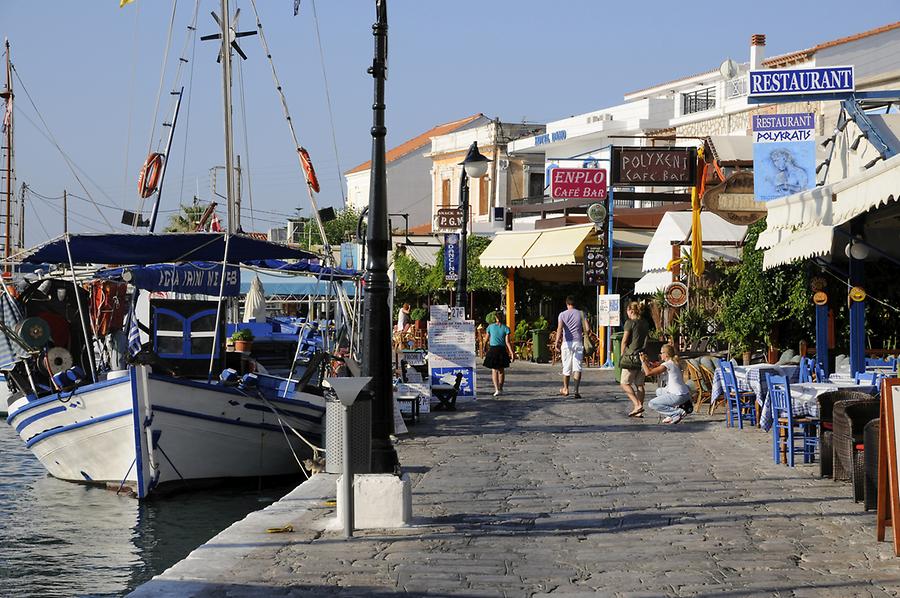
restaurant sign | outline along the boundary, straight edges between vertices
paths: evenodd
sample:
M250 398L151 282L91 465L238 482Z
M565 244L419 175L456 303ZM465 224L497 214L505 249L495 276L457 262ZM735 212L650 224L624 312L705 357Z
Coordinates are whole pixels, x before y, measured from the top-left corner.
M459 274L461 261L460 248L460 234L444 234L444 278L445 282L454 282L459 280Z
M607 198L607 173L606 169L590 168L555 168L550 171L550 196L555 199L596 199L603 200Z
M612 156L612 185L668 186L690 187L695 185L696 175L697 153L696 148L691 147L665 148L641 147L613 147Z
M854 66L830 66L824 67L797 69L772 69L754 70L749 72L749 98L775 96L807 94L845 94L855 91Z

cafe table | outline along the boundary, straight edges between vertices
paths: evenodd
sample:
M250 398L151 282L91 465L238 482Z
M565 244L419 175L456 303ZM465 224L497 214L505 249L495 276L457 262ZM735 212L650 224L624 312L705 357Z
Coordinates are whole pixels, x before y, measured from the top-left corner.
M755 364L747 366L734 366L735 374L739 390L751 390L755 395L758 404L763 404L767 396L767 390L764 373L771 373L775 375L786 376L792 384L799 380L799 366L792 364L779 364ZM724 383L721 368L716 368L713 378L711 397L713 402L724 395Z
M877 396L878 389L875 385L857 384L852 381L846 382L840 381L838 382L816 383L790 383L792 411L794 418L802 417L819 418L819 412L818 397L824 393L839 390L852 390ZM767 396L763 405L760 421L760 425L765 431L771 428L773 416L771 412L770 402Z

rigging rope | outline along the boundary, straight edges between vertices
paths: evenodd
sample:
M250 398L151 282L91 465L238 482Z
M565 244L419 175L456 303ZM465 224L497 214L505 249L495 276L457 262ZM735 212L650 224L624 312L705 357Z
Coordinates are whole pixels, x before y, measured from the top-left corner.
M256 19L259 37L271 69L274 82L281 101L284 115L288 125L293 142L299 158L302 147L299 142L288 107L285 94L279 80L258 12L255 0L250 0ZM324 246L324 260L327 264L334 260L330 250L330 246L319 211L313 190L309 183L309 179L301 161L301 169L306 185L316 224Z
M132 137L134 105L134 93L137 68L139 41L139 34L140 30L138 26L140 10L140 5L139 3L134 12L134 23L132 57L132 66L129 87L129 107L125 151L123 169L122 198L127 197L127 186L129 166L129 156Z
M246 164L246 173L248 196L251 223L251 227L255 230L255 223L253 202L252 195L252 188L249 147L249 142L247 130L246 109L245 99L244 95L243 62L239 60L238 65L238 71L239 91L244 144ZM243 170L238 175L243 176Z
M161 66L160 77L155 104L148 145L148 154L153 150L153 142L156 130L156 121L158 116L159 108L165 73L172 37L178 0L173 0L172 9L163 58Z
M319 50L321 67L328 110L332 136L333 147L337 164L338 172L338 184L341 194L343 206L346 207L346 196L344 190L343 183L340 179L340 176L343 171L340 162L335 129L332 105L325 65L324 52L321 40L320 32L315 0L312 0L312 9L316 35Z
M194 32L191 52L190 65L190 70L188 86L187 102L184 128L185 132L182 159L182 167L180 185L178 197L180 201L183 197L187 150L187 145L189 133L191 100L192 96L195 58L197 37L195 33L196 29L196 22L200 0L196 1L195 6L194 17L192 23L188 28L191 32Z

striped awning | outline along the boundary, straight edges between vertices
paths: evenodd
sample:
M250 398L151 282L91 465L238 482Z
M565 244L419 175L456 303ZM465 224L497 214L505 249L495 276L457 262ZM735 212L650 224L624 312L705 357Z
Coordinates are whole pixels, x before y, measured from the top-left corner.
M520 232L503 232L496 235L480 256L481 265L486 267L509 268L520 268L524 266L524 256L542 233L539 231L524 231Z
M524 267L546 267L566 265L574 265L582 263L584 245L596 238L594 224L589 224L544 230L523 258Z

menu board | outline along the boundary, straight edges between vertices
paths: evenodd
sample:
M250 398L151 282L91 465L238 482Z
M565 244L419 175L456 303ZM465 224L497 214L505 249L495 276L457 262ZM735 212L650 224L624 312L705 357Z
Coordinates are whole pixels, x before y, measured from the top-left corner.
M585 245L584 252L583 275L583 284L587 286L593 286L606 284L608 275L608 264L607 249L606 245L600 244L592 244L590 245Z
M888 378L883 381L881 390L880 417L881 422L879 440L876 529L877 541L884 541L886 530L890 527L894 548L895 556L900 556L900 485L898 485L898 464L900 464L900 447L896 441L900 433L900 378Z
M621 302L619 294L607 294L598 296L598 325L603 326L616 327L621 325L620 306Z
M475 350L475 324L473 320L450 320L438 323L433 320L428 325L429 371L432 384L454 384L456 375L461 372L463 376L458 397L476 397Z

